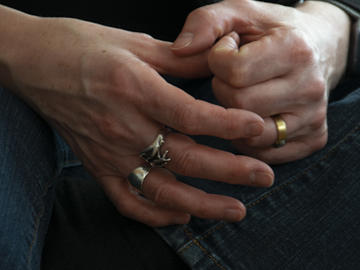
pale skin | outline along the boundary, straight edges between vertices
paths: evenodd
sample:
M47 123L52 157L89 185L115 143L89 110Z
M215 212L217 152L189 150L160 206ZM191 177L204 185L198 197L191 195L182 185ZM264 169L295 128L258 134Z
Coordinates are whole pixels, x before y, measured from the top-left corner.
M327 142L327 131L326 116L329 91L335 87L344 73L346 65L349 37L350 19L341 9L324 2L307 1L295 8L247 0L227 0L217 4L206 6L194 11L189 15L182 31L173 47L174 54L181 56L187 56L209 50L209 66L214 75L213 84L214 93L221 104L228 108L240 108L255 112L264 118L265 124L264 132L259 136L248 139L234 140L234 144L241 152L273 164L288 162L302 158L322 148ZM286 145L280 148L273 147L277 134L274 122L270 116L280 115L287 125L288 139ZM221 39L214 45L215 39Z
M32 16L0 6L0 31L1 35L0 52L0 81L30 105L64 137L88 170L101 185L121 214L152 226L188 223L192 214L199 217L237 221L245 217L246 209L241 202L231 197L209 194L177 181L172 172L190 176L243 185L268 186L272 184L274 175L270 167L263 162L252 158L233 154L197 144L185 134L203 134L221 137L227 139L248 138L262 133L264 120L255 113L239 109L227 109L198 100L166 82L158 73L189 77L208 76L207 53L183 58L176 57L171 50L171 43L156 40L144 34L134 33L73 19L61 18L43 18ZM151 143L165 125L179 131L167 135L162 149L168 150L171 160L165 169L154 168L147 177L143 187L144 199L131 187L126 178L132 170L145 163L139 156L140 152Z
M210 25L206 38L199 36L200 45L195 42L184 48L176 49L169 43L153 39L146 35L119 30L73 19L59 18L39 18L0 7L2 41L0 45L0 81L39 112L66 140L87 168L102 186L121 214L152 226L187 223L192 215L200 217L238 221L245 217L246 210L243 204L234 198L210 194L178 182L171 172L235 184L270 187L274 178L271 168L263 162L250 157L232 154L196 144L187 135L204 134L236 141L247 140L247 144L252 146L247 154L268 160L256 152L263 141L274 141L274 129L265 112L256 114L237 106L228 106L222 101L227 108L196 100L179 89L165 82L158 73L189 77L204 76L210 74L208 62L216 80L224 84L214 88L226 99L225 88L235 92L242 88L258 84L257 80L234 85L215 69L217 58L228 57L230 61L237 62L239 53L237 43L243 38L235 23L239 11L236 7L241 1L226 1L221 5L228 5L233 15L225 13L218 17L227 27L219 32L219 25ZM143 190L145 198L138 195L128 184L126 177L132 170L143 163L138 154L153 141L164 125L182 132L168 134L163 149L167 149L172 160L165 169L153 169L146 179ZM192 13L200 20L206 17L207 7L203 11ZM251 110L257 112L261 106L254 104ZM221 44L230 44L230 51L227 45L222 49ZM213 47L216 39L222 37L220 41ZM261 10L261 3L255 9ZM227 23L232 18L234 23ZM212 7L223 7L218 4ZM231 93L229 100L234 99ZM225 73L231 72L225 68Z

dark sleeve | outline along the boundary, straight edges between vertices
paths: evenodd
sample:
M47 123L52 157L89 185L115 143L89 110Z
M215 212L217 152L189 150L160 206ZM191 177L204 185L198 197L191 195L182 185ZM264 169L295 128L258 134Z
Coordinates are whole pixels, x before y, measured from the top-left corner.
M356 10L360 11L360 0L342 0L341 2Z
M340 2L358 11L360 11L360 0L342 0L338 2ZM267 2L275 3L288 6L291 6L300 1L298 0L264 0ZM326 2L326 0L323 1Z

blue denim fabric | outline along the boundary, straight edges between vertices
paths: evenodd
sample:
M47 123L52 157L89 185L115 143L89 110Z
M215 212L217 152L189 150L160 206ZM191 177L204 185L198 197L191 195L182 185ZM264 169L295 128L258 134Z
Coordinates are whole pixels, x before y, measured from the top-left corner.
M247 205L247 216L243 221L236 223L193 218L188 225L167 227L156 230L193 269L269 270L274 269L298 269L325 270L336 269L349 270L360 269L360 89L354 91L344 98L340 96L357 83L350 81L338 88L334 95L334 100L328 107L329 142L325 148L305 159L283 165L273 167L276 177L275 185L270 188L252 188L187 178L179 176L181 180L210 192L229 195L238 198ZM226 141L200 136L197 141L237 153ZM213 98L208 90L210 86L206 81L197 85L198 96L205 96L208 100Z
M1 106L0 123L0 270L13 270L40 269L41 255L45 237L50 219L54 197L54 188L56 181L62 172L62 168L69 167L80 164L66 145L59 137L55 139L52 129L34 112L20 100L11 93L0 87L0 102Z
M242 222L234 223L193 218L188 225L167 227L156 230L193 269L247 269L251 270L264 269L360 269L360 108L360 89L352 91L348 96L342 97L346 90L359 86L359 82L351 81L342 85L334 95L334 100L329 107L329 143L324 149L303 160L275 167L276 182L273 187L266 189L244 187L178 176L180 180L210 192L230 195L240 199L247 205L248 211L247 217ZM0 88L0 101L2 109L0 122L0 269L39 269L42 248L51 212L56 181L60 176L75 173L88 177L66 143L47 126L32 110L6 90ZM211 93L209 80L192 81L172 80L172 82L191 92L198 98L215 101ZM235 151L227 141L209 137L201 136L194 138L202 143L226 150ZM79 170L67 169L76 166Z

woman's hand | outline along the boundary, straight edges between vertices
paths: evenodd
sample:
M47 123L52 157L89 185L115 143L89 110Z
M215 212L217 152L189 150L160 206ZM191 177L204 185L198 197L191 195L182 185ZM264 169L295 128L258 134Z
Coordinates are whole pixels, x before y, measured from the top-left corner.
M37 110L67 141L88 170L100 183L119 211L124 215L150 225L157 226L188 222L191 214L200 217L238 221L245 216L245 207L238 200L224 196L209 194L177 181L171 172L190 176L243 185L268 186L272 184L273 172L266 164L252 158L236 155L197 144L184 134L211 135L228 139L247 138L260 134L263 129L263 120L253 113L238 109L227 109L195 99L179 89L167 83L158 73L163 73L181 76L201 76L209 74L206 53L191 57L178 58L172 54L169 43L156 40L143 34L129 32L73 19L32 17L1 7L2 16L18 33L11 32L2 38L13 46L5 46L1 58L2 68L9 76L0 78L10 87ZM152 168L144 183L143 190L146 199L138 194L129 184L126 178L135 168L146 163L138 155L150 144L166 125L180 132L166 135L162 151L168 150L171 160L165 168ZM0 30L6 33L6 27L2 25Z
M349 19L343 11L327 3L307 1L296 9L273 4L246 0L228 0L217 4L206 6L194 11L188 18L181 34L173 46L174 53L180 56L188 56L211 49L209 56L209 65L214 75L213 90L220 103L229 108L239 108L255 112L265 119L265 131L255 138L235 140L234 143L241 152L263 160L269 163L281 163L302 158L323 147L327 141L327 126L326 121L327 103L329 90L335 87L345 70L349 35ZM274 149L273 145L277 138L277 130L271 116L279 115L287 124L287 143L282 147ZM215 39L221 39L213 46Z

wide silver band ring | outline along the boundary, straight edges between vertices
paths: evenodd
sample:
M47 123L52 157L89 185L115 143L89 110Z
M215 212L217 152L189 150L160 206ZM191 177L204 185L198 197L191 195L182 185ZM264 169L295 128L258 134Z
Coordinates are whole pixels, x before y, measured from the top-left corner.
M135 169L129 174L127 178L130 184L137 189L142 192L143 184L147 175L148 175L151 169L151 167L149 166L140 166Z
M171 160L167 155L168 153L167 149L162 155L161 152L161 147L165 142L164 136L162 134L158 134L154 141L140 153L140 157L144 159L151 167L163 167Z

